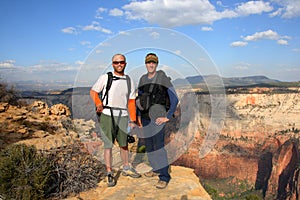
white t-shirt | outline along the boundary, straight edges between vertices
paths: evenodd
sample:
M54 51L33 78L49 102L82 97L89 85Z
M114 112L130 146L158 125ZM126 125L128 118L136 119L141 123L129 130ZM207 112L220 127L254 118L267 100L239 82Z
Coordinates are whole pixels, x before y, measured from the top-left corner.
M128 88L127 83L126 76L118 76L113 73L113 76L121 78L122 79L114 80L113 79L111 87L108 93L108 104L106 105L106 96L103 100L103 104L104 106L108 106L114 108L120 108L123 110L117 109L113 109L113 115L115 116L119 116L121 111L121 116L128 116L127 106L128 104L128 98L127 100L128 92ZM102 91L102 95L104 95L106 91L106 86L108 78L108 74L105 74L101 75L91 89L99 93ZM135 99L136 96L135 91L135 86L133 81L130 77L131 83L131 89L129 97L129 99ZM109 108L104 108L103 113L107 115L111 115L110 110Z

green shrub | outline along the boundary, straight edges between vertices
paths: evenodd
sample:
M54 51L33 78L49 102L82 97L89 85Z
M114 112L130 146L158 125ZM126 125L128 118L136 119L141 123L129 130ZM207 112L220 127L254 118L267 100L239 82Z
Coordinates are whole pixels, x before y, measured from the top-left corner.
M203 185L208 194L214 199L216 199L218 196L218 191L210 185L209 184L205 184Z
M106 176L105 167L101 162L95 159L89 154L86 152L81 151L81 146L77 144L72 145L56 149L46 150L42 152L36 150L35 146L28 146L19 144L10 146L7 147L0 152L0 200L12 199L17 200L35 200L51 198L56 199L66 198L69 194L77 194L83 191L96 187L100 181Z
M20 145L15 145L9 146L0 152L0 194L4 199L8 199L29 200L44 199L44 195L50 175L51 169L51 165L50 160L46 158L39 154L34 146L27 146L22 144Z
M12 86L9 87L7 84L0 81L0 102L4 102L8 103L12 105L18 105L18 100L20 95L18 91Z

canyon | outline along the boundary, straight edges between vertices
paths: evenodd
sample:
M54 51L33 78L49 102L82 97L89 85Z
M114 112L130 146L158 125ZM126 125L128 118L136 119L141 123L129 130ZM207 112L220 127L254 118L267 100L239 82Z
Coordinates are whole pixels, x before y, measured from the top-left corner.
M166 145L170 161L173 167L180 166L191 168L200 179L221 179L230 178L232 186L240 181L246 181L256 190L261 191L265 199L299 199L300 188L299 181L300 162L299 145L300 120L299 116L300 110L300 88L292 88L282 91L275 91L269 88L252 87L245 89L232 91L228 89L222 94L214 94L191 92L178 92L180 96L180 104L174 118L167 124ZM43 101L32 100L29 107L12 106L6 103L1 103L0 110L1 132L0 143L2 148L12 143L20 143L33 144L39 148L55 148L79 141L84 144L86 150L99 159L103 154L102 142L97 135L98 127L93 105L87 92L75 90L63 93L60 97L52 96L51 98L55 98L55 102L59 101L63 104L56 104L49 98L42 99ZM132 160L136 155L136 143L130 146ZM115 165L120 166L117 150L114 149Z
M170 136L171 140L174 139L179 142L169 142L176 144L171 149L177 149L183 147L189 150L180 156L173 164L180 165L195 169L195 172L199 177L211 179L218 179L234 177L239 180L245 180L252 185L257 190L261 190L265 199L299 199L299 166L300 160L299 147L300 117L299 119L300 107L300 94L298 89L291 89L295 92L283 93L275 93L268 89L254 88L242 93L229 93L225 95L224 102L225 107L219 134L209 133L210 123L212 119L208 108L212 106L211 99L213 95L198 95L200 112L194 112L194 121L189 124L186 128ZM203 150L210 142L214 144L210 151L203 156ZM185 135L188 139L183 139L176 134ZM192 127L195 132L191 138L190 131ZM182 141L190 141L188 144L182 145ZM213 135L213 137L206 135L208 134Z

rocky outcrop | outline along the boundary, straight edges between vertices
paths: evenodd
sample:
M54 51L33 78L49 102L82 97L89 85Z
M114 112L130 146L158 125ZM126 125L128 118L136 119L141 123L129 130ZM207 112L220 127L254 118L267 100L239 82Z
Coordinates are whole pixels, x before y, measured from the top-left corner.
M88 200L108 200L112 199L117 200L143 200L147 199L152 200L152 199L159 200L166 200L164 199L173 200L187 199L192 200L210 200L211 198L203 188L199 182L198 177L194 174L193 170L188 168L177 166L171 166L171 174L172 178L167 187L164 190L156 189L154 185L158 182L158 178L156 177L151 178L145 177L134 179L127 176L122 176L119 170L117 177L117 185L114 187L107 187L106 179L99 183L99 187L96 188L87 192L83 192L75 197L71 197L65 200L77 200L81 199ZM147 165L142 164L137 167L137 171L144 172L150 169Z
M210 109L207 108L211 106L209 95L201 94L199 98L199 104L200 112L194 117L194 121L190 121L188 127L180 130L180 132L172 133L169 140L175 140L179 134L182 142L173 143L179 145L171 149L187 148L186 152L175 161L174 164L189 167L195 169L195 173L201 177L209 179L234 177L240 180L245 180L251 184L257 189L262 191L267 197L272 196L283 200L282 196L286 195L286 199L295 199L299 198L299 166L300 160L299 155L299 145L293 144L299 140L300 128L300 93L299 92L276 94L268 93L260 94L256 93L250 94L228 94L226 97L226 113L223 126L219 134L212 137L212 140L208 140L208 131L210 124ZM214 144L207 155L203 156L201 154L202 149L210 142ZM188 140L183 139L183 135L192 138L189 144L183 142Z
M53 105L49 108L47 104L41 101L34 101L31 105L20 107L10 105L6 103L0 103L0 147L3 148L13 143L23 143L29 145L34 145L38 150L58 149L74 143L82 144L82 151L86 151L102 162L103 160L103 144L95 131L95 122L91 120L75 119L70 118L70 112L69 108L62 104ZM93 199L133 199L137 200L146 198L151 199L211 199L200 183L199 179L195 174L193 170L188 168L172 166L172 179L168 186L165 190L158 190L153 186L157 181L157 177L153 178L147 178L143 177L138 179L133 179L120 175L119 169L122 164L119 154L119 148L115 145L113 152L114 161L113 165L118 173L118 180L117 185L113 188L107 188L105 180L101 181L97 188L78 194L73 194L77 197L67 198L70 199L82 199L86 200ZM149 166L142 163L138 168L141 173L150 170ZM136 152L136 143L129 146L131 152Z
M44 149L55 148L67 145L73 142L79 141L79 133L75 131L76 129L72 121L69 117L71 112L67 106L60 104L54 105L49 108L45 102L39 101L35 101L30 105L21 107L10 105L6 103L0 103L0 137L1 149L12 143L23 143L36 145L38 149Z
M271 172L266 189L265 193L266 199L300 199L299 181L300 181L299 177L300 163L299 144L299 140L289 140L283 144L278 150L273 157L272 161L272 165ZM293 196L290 195L293 194Z

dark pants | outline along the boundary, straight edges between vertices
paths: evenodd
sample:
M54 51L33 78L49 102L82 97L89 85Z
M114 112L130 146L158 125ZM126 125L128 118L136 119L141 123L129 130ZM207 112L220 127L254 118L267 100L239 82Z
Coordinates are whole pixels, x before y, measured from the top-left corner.
M170 181L171 177L169 173L169 165L168 160L167 153L164 147L165 139L165 124L159 126L147 119L142 119L143 128L144 134L144 140L146 148L146 150L149 162L154 172L159 173L159 179L163 181L168 182Z

